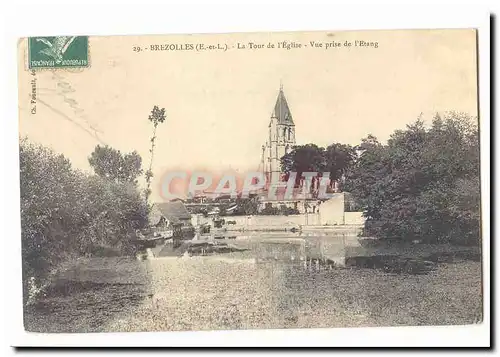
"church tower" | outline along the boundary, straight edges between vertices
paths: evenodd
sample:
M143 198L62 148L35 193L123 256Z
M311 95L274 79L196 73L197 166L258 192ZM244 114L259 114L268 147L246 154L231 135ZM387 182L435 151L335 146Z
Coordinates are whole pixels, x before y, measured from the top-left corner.
M291 112L284 94L283 88L281 85L280 88L279 93L270 119L268 136L266 144L263 148L264 152L264 172L268 180L275 180L280 177L282 173L280 161L283 156L291 151L293 146L295 145L295 126L292 117Z

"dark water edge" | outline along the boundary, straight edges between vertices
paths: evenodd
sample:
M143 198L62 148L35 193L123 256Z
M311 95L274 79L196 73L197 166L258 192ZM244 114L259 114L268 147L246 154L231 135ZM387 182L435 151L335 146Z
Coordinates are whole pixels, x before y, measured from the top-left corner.
M60 276L48 286L43 295L35 304L25 307L24 312L24 326L26 331L30 332L53 333L73 333L100 332L104 331L106 323L121 314L127 314L141 304L143 300L148 298L151 289L150 284L150 279L147 268L147 262L140 262L132 258L95 258L80 262Z
M354 256L346 258L346 267L353 267L380 270L387 273L402 274L414 274L412 275L426 274L436 269L439 264L447 264L458 263L464 261L481 262L481 255L478 250L468 249L466 250L460 250L452 252L437 252L430 254L418 256L411 258L400 255L388 255Z

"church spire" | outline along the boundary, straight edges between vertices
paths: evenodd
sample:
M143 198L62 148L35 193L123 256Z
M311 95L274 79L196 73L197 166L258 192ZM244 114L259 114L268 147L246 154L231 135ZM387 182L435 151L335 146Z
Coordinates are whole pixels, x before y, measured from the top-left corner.
M280 80L280 89L276 103L273 112L272 117L277 119L277 124L295 125L294 124L291 113L286 99L284 94L282 82Z
M264 158L263 163L266 167L264 171L270 183L280 179L282 173L281 162L281 158L292 150L295 143L295 126L292 117L291 112L284 94L283 85L280 80L280 86L278 96L276 100L269 125L269 130L267 142L264 148Z

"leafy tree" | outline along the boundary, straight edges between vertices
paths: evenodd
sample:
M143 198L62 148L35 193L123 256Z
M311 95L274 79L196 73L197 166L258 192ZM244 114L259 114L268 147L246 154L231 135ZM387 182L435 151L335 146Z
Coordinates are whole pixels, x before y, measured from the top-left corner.
M120 182L128 182L137 183L137 179L142 173L142 160L139 154L135 151L128 153L124 153L109 146L103 146L97 145L88 159L89 163L92 167L97 175L106 179L114 180Z
M305 145L295 146L292 151L281 158L281 165L283 172L295 172L299 173L306 172L316 172L323 171L325 167L325 163L324 148L318 146L314 144L307 144Z
M151 154L150 159L149 167L145 174L147 187L146 186L145 192L146 202L147 202L151 193L150 184L151 186L151 180L153 176L152 169L152 165L154 156L154 152L157 126L165 121L166 117L165 112L165 108L159 109L159 107L155 105L151 113L147 119L153 124L153 131L152 136L150 140L151 144L150 153Z
M376 220L379 216L380 206L384 200L385 192L385 186L387 186L389 171L388 162L386 156L387 154L385 148L373 137L364 139L359 147L359 158L354 166L347 174L344 186L345 190L351 193L354 199L364 210L365 215L368 220L372 219Z
M281 159L281 166L282 172L288 174L291 172L297 172L296 182L297 186L301 180L301 176L303 172L314 172L323 173L326 167L325 149L314 144L307 144L305 145L295 146L292 151L285 155Z
M340 183L344 183L343 182L345 175L349 169L354 163L356 159L356 150L351 145L335 143L327 147L324 154L326 163L325 172L330 172L330 178L331 182L336 181Z
M342 183L346 173L354 163L357 157L355 148L349 145L337 143L333 143L325 149L314 144L309 144L295 147L291 152L281 158L281 165L282 171L286 173L297 172L296 184L300 183L302 172L317 172L319 177L324 172L330 172L331 185L335 181Z
M109 248L118 254L134 254L133 239L135 235L135 230L143 228L147 222L146 207L136 185L130 182L123 182L96 175L88 175L72 168L70 161L62 155L58 155L48 148L31 144L25 138L20 141L20 184L21 228L24 298L29 297L28 282L33 278L37 286L41 286L63 263L86 254L94 254L103 248Z
M345 187L362 207L367 220L366 227L367 232L378 237L410 240L419 239L434 242L477 243L479 238L479 151L477 126L473 125L474 118L458 113L448 113L443 119L437 114L428 130L420 119L403 130L394 131L386 145L381 144L372 136L368 137L357 147L359 157L354 166L347 174Z

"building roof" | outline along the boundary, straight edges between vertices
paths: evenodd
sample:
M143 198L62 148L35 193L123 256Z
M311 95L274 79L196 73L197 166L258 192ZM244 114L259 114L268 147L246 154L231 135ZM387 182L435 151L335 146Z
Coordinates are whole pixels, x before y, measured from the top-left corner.
M281 87L279 92L273 112L272 117L277 119L277 123L279 124L294 125L290 109L289 107L283 91L283 88Z
M183 220L190 220L191 216L187 210L184 204L180 201L173 201L169 202L158 203L154 204L150 215L150 219L155 225L159 221L161 216L163 216L173 223L177 223Z

